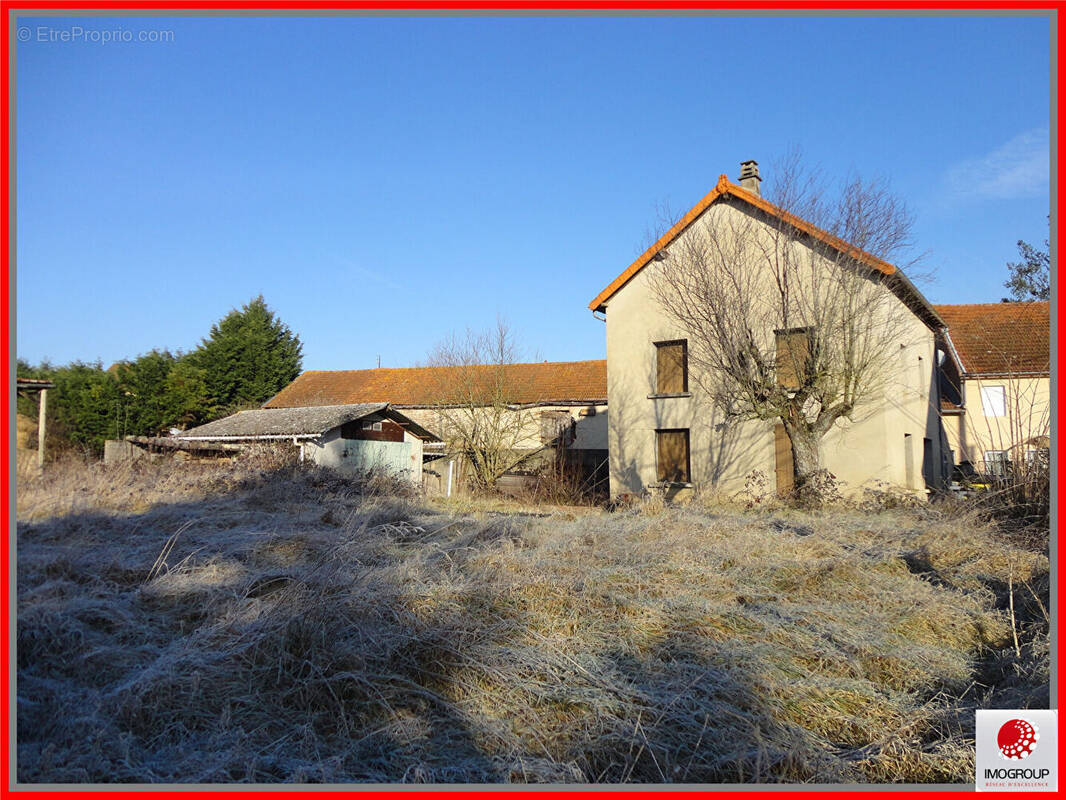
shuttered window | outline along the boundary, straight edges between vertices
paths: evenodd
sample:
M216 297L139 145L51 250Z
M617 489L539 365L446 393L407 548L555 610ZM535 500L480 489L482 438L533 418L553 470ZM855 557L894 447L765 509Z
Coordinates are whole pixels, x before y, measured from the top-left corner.
M688 389L687 360L687 339L655 343L657 359L656 370L656 393L662 395L687 393Z
M801 379L805 372L807 360L810 354L810 331L806 328L775 331L776 338L777 378L780 385L787 388L798 389L801 384Z
M657 448L657 463L658 481L663 482L690 483L689 434L689 429L656 430Z
M777 494L783 498L790 493L794 486L794 460L792 450L791 440L783 424L777 424L774 429L775 466Z

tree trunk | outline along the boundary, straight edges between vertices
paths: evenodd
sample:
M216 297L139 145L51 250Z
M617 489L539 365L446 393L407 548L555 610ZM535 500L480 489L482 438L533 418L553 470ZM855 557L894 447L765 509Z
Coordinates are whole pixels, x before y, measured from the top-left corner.
M792 445L794 480L794 491L803 491L808 481L822 469L821 462L820 438L813 432L790 427L788 431Z

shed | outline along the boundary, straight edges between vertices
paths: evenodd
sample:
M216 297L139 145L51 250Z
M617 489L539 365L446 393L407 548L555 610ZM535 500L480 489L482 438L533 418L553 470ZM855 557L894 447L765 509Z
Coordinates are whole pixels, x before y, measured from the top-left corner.
M36 393L38 397L38 429L37 470L43 470L45 458L45 451L47 427L47 406L48 390L56 387L53 382L46 380L17 377L16 382L17 391L25 396Z
M267 441L291 442L300 449L300 458L350 474L378 468L397 473L419 484L422 478L423 445L441 441L432 433L385 403L363 403L299 408L266 408L244 411L181 433L175 439L192 442L247 443Z

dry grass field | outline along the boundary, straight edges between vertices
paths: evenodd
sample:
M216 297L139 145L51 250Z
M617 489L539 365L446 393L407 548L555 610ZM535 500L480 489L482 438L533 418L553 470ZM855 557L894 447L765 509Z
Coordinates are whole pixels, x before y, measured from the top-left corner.
M1048 707L1047 557L1012 542L966 509L834 510L814 515L772 506L700 505L672 509L652 502L621 510L522 508L512 503L443 503L400 494L385 481L354 485L322 471L252 464L139 464L121 468L64 464L18 485L17 776L24 782L972 782L974 707Z

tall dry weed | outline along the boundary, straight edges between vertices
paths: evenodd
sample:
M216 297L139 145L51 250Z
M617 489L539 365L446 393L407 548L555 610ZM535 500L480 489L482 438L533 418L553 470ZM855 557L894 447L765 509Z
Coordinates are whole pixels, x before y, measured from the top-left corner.
M52 487L20 484L18 544L18 777L27 782L707 782L856 781L965 782L972 777L972 710L978 704L1046 702L1031 690L1047 679L1039 637L1022 635L1022 654L1003 662L1014 641L1001 584L1046 592L1047 559L1003 540L979 518L962 523L900 509L885 512L715 509L645 504L612 514L429 507L404 487L373 475L354 482L315 468L193 463L54 475ZM1039 614L1039 603L1015 598L1018 625Z

